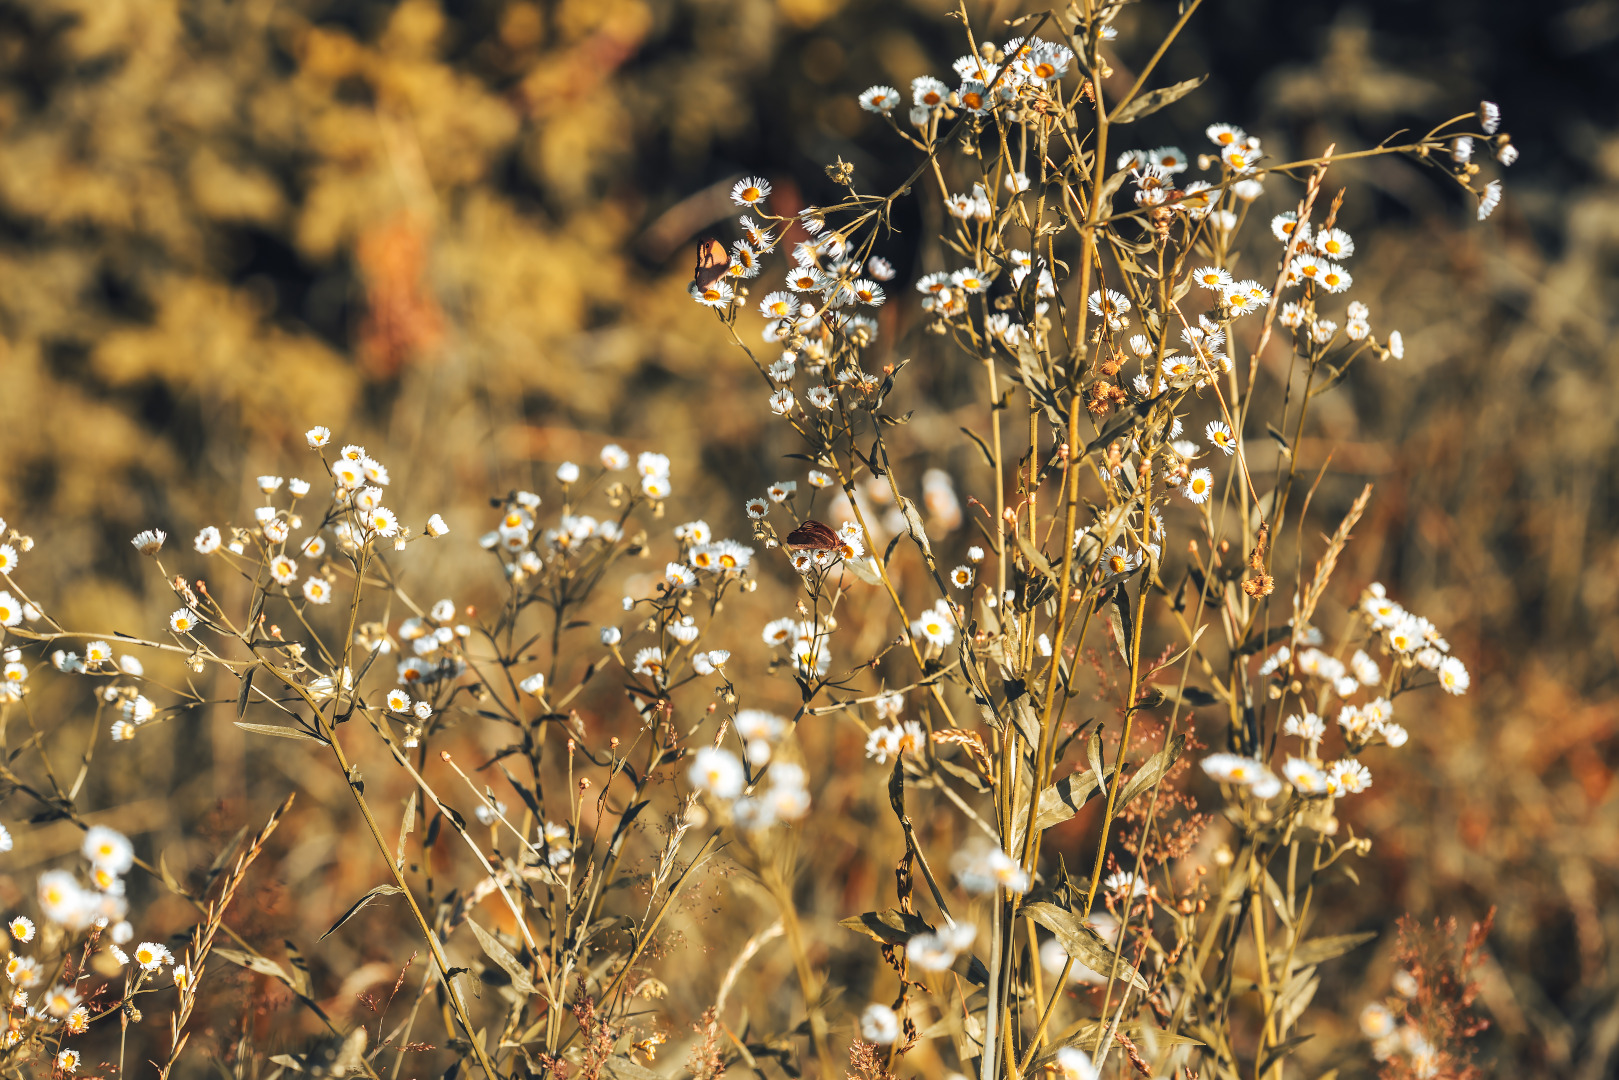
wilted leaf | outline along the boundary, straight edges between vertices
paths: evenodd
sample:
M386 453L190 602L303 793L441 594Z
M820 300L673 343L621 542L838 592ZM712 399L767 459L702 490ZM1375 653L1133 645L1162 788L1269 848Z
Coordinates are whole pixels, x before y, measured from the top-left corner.
M1156 783L1174 764L1184 750L1186 739L1184 735L1176 735L1165 748L1152 755L1124 785L1116 805L1121 809L1133 799Z
M397 885L389 884L382 884L369 891L345 912L319 940L324 940L377 897L402 893L403 889Z
M286 950L291 968L294 991L307 998L312 997L313 987L312 976L307 961L294 942L289 939L283 939L283 945Z
M613 1080L664 1080L662 1075L626 1057L620 1056L611 1056L602 1065L602 1071Z
M483 929L475 920L468 918L467 923L486 955L511 977L513 988L524 994L531 994L536 991L529 972L517 960L510 951L491 934Z
M893 909L877 912L869 912L841 920L840 925L864 934L881 943L896 946L903 945L914 935L933 932L934 928L918 915Z
M1031 749L1037 747L1040 742L1040 730L1039 719L1027 695L1012 702L1010 707L1017 731L1027 742Z
M1037 831L1042 831L1073 817L1084 804L1099 788L1099 778L1093 770L1087 770L1074 773L1043 790L1040 796L1035 823Z
M1056 588L1061 585L1056 571L1048 559L1025 538L1019 533L1016 538L1017 546L1033 568L1049 580Z
M970 429L964 426L959 429L972 440L981 452L988 467L995 468L995 463L993 455L985 440Z
M1188 686L1183 689L1176 687L1160 687L1167 700L1175 701L1187 708L1198 708L1216 704L1219 700L1214 694L1204 688L1193 686Z
M1205 74L1170 85L1138 96L1113 113L1109 118L1112 123L1119 124L1129 123L1153 113L1180 99L1201 85L1209 76Z
M1294 1025L1311 1002L1320 985L1320 979L1316 976L1314 967L1306 967L1291 978L1278 996L1276 1006L1280 1016L1278 1030L1284 1032Z
M275 978L290 988L296 989L292 976L280 965L268 958L233 949L215 946L211 951L211 955L218 956L241 967Z
M1314 1037L1313 1034L1302 1034L1289 1039L1269 1049L1255 1072L1259 1075L1264 1075L1270 1068L1274 1064L1290 1054L1305 1042Z
M1293 955L1293 962L1296 967L1313 966L1341 955L1377 937L1375 930L1358 933L1321 937L1305 941L1296 948ZM1278 962L1285 956L1285 952L1274 953Z
M1167 1050L1175 1047L1207 1045L1204 1041L1181 1034L1172 1034L1147 1024L1135 1022L1127 1022L1118 1024L1117 1030L1146 1050ZM1050 1051L1035 1060L1027 1075L1032 1077L1045 1075L1044 1068L1056 1059L1058 1049L1071 1046L1088 1052L1095 1048L1098 1040L1111 1028L1112 1024L1093 1021L1079 1025L1077 1030L1066 1038L1052 1043Z
M414 828L416 815L417 795L416 789L412 788L407 800L401 821L396 852L395 866L397 871L403 867L405 860L405 850L407 839Z
M1033 919L1053 933L1065 951L1079 963L1105 977L1112 971L1115 962L1114 951L1094 930L1082 923L1075 914L1048 902L1024 904L1019 913ZM1147 983L1132 965L1121 957L1117 961L1118 979L1142 990L1147 990Z
M1101 205L1106 207L1112 198L1123 185L1129 177L1129 170L1120 169L1109 175L1103 183L1098 199Z
M1129 596L1122 582L1116 588L1110 602L1108 617L1110 628L1117 648L1122 659L1128 668L1133 666L1131 660L1131 647L1134 640L1133 614L1130 608Z
M299 728L277 725L271 725L251 723L236 721L234 725L243 730L255 733L326 745L326 740Z
M180 895L184 895L184 891L166 864L166 853L160 853L158 866L161 879L170 891Z
M243 672L241 678L241 686L236 704L236 715L239 720L245 713L255 674L259 665L255 662Z

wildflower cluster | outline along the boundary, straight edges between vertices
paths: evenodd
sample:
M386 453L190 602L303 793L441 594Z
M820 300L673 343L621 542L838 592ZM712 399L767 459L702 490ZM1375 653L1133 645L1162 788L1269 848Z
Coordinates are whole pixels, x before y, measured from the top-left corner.
M1202 154L1169 145L1117 154L1118 130L1195 90L1197 80L1149 91L1160 47L1119 100L1107 100L1117 4L1023 18L1000 45L972 36L952 75L858 95L918 157L910 179L890 194L864 192L848 162L827 167L838 201L782 215L760 176L735 184L738 239L704 242L690 290L746 353L761 381L758 408L801 441L794 472L737 508L670 527L675 468L668 455L605 444L591 463L555 462L525 489L491 493L488 517L466 538L394 485L386 464L320 426L306 433L314 480L259 475L251 522L206 526L177 554L156 527L132 538L161 571L177 605L141 635L65 628L14 576L32 541L0 526L0 623L6 627L0 733L41 667L93 682L98 725L122 745L163 719L212 703L195 681L146 674L177 663L236 685L235 723L264 747L326 762L370 834L385 881L331 926L376 917L372 896L399 896L432 966L398 1033L433 1012L447 1042L487 1076L638 1075L667 1036L650 1005L669 991L654 972L683 896L722 856L776 911L724 979L693 1058L709 1078L728 1065L718 1020L738 968L778 935L786 940L806 1016L780 1036L734 1035L738 1058L834 1077L834 1019L855 1030L854 1075L889 1080L917 1045L981 1080L1051 1074L1093 1080L1110 1064L1145 1074L1272 1075L1296 1047L1320 968L1359 939L1315 930L1312 907L1329 870L1370 849L1337 805L1373 782L1362 756L1408 742L1394 703L1413 689L1468 690L1469 673L1436 628L1371 586L1356 605L1340 604L1332 576L1368 500L1310 480L1309 410L1365 357L1400 360L1405 344L1352 292L1355 243L1320 198L1331 155L1280 163L1235 124L1207 126ZM79 1064L60 1032L122 1009L172 974L171 1070L210 955L282 983L345 1047L342 1068L291 1058L304 1071L375 1071L318 1003L309 972L243 947L213 950L224 913L286 805L199 894L156 874L200 913L184 946L136 945L120 876L139 865L120 834L87 829L88 877L54 869L40 878L38 917L12 921L13 993L54 985L44 1002L13 998L12 1045L45 1048L64 1072ZM842 1004L798 914L799 838L811 820L862 790L894 812L894 905L844 920L880 947L894 997ZM955 370L981 387L961 448L979 465L953 471L906 448L910 363ZM1414 140L1355 153L1406 155L1475 190L1469 138L1513 156L1489 105ZM905 194L937 201L942 256L907 286L878 249ZM460 596L404 574L415 542L447 539L485 562L494 598ZM726 605L755 592L765 559L794 586L759 631L776 688L756 683ZM353 750L363 740L406 794L395 841ZM908 301L920 311L918 357L888 353L875 312ZM810 724L851 751L835 787L816 775L799 734ZM60 817L83 817L39 750L41 782L3 777ZM98 949L127 969L122 991L80 985ZM1292 354L1274 396L1259 371L1272 341ZM1197 814L1192 785L1224 787L1224 814ZM491 740L488 761L463 768L461 731ZM1305 527L1310 506L1339 520L1323 543ZM191 565L240 583L227 601ZM1272 238L1250 241L1243 225L1269 218Z
M1373 782L1363 754L1408 742L1393 703L1423 685L1464 692L1468 673L1432 625L1388 603L1377 585L1358 608L1335 607L1328 584L1371 489L1340 504L1341 519L1307 573L1306 496L1300 466L1312 403L1341 384L1359 359L1403 360L1405 340L1354 293L1355 238L1337 223L1343 198L1320 199L1333 155L1281 162L1236 124L1207 125L1199 153L1173 145L1109 152L1120 130L1196 89L1197 80L1147 91L1159 48L1121 100L1104 100L1116 6L1016 19L1022 35L998 44L971 36L950 80L923 75L909 89L872 85L857 100L919 154L909 179L891 194L865 192L848 162L827 166L840 199L790 215L771 212L771 186L757 176L737 183L731 198L745 209L727 262L703 256L692 291L723 323L763 380L762 407L799 435L807 476L782 480L745 507L766 552L785 544L805 587L798 614L767 625L765 643L787 650L806 714L843 716L862 730L868 760L884 769L905 840L897 911L869 913L845 924L880 941L900 981L896 1002L865 1007L852 1060L863 1075L870 1046L891 1046L888 1070L924 1036L951 1037L959 1068L988 1080L1040 1067L1093 1076L1116 1047L1144 1074L1187 1069L1263 1073L1292 1048L1314 966L1350 947L1304 936L1317 882L1330 867L1370 849L1334 808ZM984 418L969 436L990 476L969 517L986 543L961 544L932 512L934 465L911 496L901 375L909 364L964 361L982 371ZM881 250L894 201L908 193L937 202L944 259L915 278L928 358L886 355L871 312L904 292ZM1491 103L1409 141L1352 153L1402 155L1468 188L1486 217L1501 188L1452 154L1460 140L1490 138L1502 165L1515 158ZM1210 821L1176 785L1197 709L1225 745L1198 764L1231 798L1211 865L1195 857ZM1263 1031L1256 1045L1239 1046L1223 1020L1241 990L1207 943L1253 934ZM936 875L900 793L906 785L960 814L970 838L944 841L958 897ZM1042 854L1043 834L1095 796L1103 805L1087 872ZM1076 967L1100 978L1099 994L1072 1002L1024 981L1025 956L1056 960L1065 986ZM828 666L827 638L856 615L890 646ZM826 511L840 526L837 549L795 501L800 483L840 491ZM1290 347L1278 402L1261 393L1260 357L1272 342ZM942 977L959 962L975 970L984 996L963 1007ZM924 918L908 892L912 866L924 867L938 919ZM1077 717L1079 689L1114 701L1118 722ZM801 971L812 1030L820 1030L812 977ZM960 929L974 896L988 933ZM1270 237L1253 244L1242 226L1268 220ZM1099 893L1114 921L1106 939L1097 928ZM754 307L765 353L747 340ZM741 784L740 760L713 774ZM771 281L755 304L749 282ZM790 536L770 521L791 514Z
M1475 978L1483 943L1493 923L1493 907L1483 921L1474 924L1462 942L1455 942L1456 922L1452 919L1425 928L1407 916L1400 921L1396 960L1399 965L1391 980L1393 993L1379 1001L1368 1002L1359 1015L1359 1025L1385 1080L1428 1080L1439 1077L1475 1080L1484 1073L1470 1062L1475 1049L1472 1041L1490 1025L1471 1010L1480 988Z
M46 1056L56 1072L73 1073L83 1054L67 1040L87 1033L93 1022L107 1017L110 1002L128 1004L170 986L183 986L189 975L164 944L149 941L130 947L134 935L124 877L136 866L134 847L126 836L103 824L85 829L80 851L87 864L81 873L66 868L50 869L38 875L36 891L38 923L26 913L11 914L6 925L7 1026L0 1038L0 1049L17 1061ZM108 979L123 970L122 985ZM11 848L9 832L0 847Z
M404 590L395 560L416 541L450 536L450 525L436 513L416 532L387 504L407 505L384 465L355 443L330 454L332 432L319 426L306 434L329 484L267 474L254 482L262 500L249 526L205 526L182 559L207 559L250 586L246 613L234 610L200 577L177 573L167 580L180 604L151 637L86 634L62 628L6 574L16 643L6 649L8 701L22 700L29 688L28 648L49 650L56 670L98 680L95 697L111 718L112 740L127 743L145 726L204 703L201 693L151 677L135 651L178 659L194 671L217 668L241 683L238 717L261 705L275 722L237 721L251 735L317 745L344 778L361 815L376 818L345 744L349 721L362 720L412 785L397 848L378 848L399 892L414 894L410 874L426 873L444 824L473 852L480 874L462 884L466 907L448 922L430 923L420 904L409 904L440 977L454 979L441 941L464 923L491 970L532 989L524 1009L560 1017L576 977L585 977L587 994L616 1002L612 1030L653 1047L665 1036L624 1015L628 999L662 993L643 965L653 930L732 828L766 852L767 835L802 822L812 805L810 776L796 747L794 721L761 708L742 708L727 671L732 651L709 637L729 596L754 592L753 545L718 536L704 519L685 521L654 542L647 527L664 519L674 471L667 455L605 445L591 468L565 461L554 468L555 494L516 490L491 500L497 515L472 548L492 555L502 600L487 610L448 597L424 604ZM122 952L131 938L120 875L133 865L129 841L98 826L87 833L92 883L60 870L40 878L40 910L50 924L90 938L137 973L119 1000L128 1003L171 968L181 1016L195 1004L195 977L257 842L206 910L182 958L157 941ZM469 718L509 729L512 741L495 758L525 810L520 814L470 779L444 745ZM653 901L610 916L635 819L668 783L680 789L661 809L665 841L636 855ZM612 735L575 708L599 674L616 668L631 721ZM831 610L821 619L787 622L798 666L825 675ZM541 1057L565 1052L572 1037L558 1026L513 1016L514 1032ZM609 944L580 931L603 920L637 919L644 930L630 952L597 953ZM517 925L508 945L476 925L469 912L484 898L501 903ZM230 960L279 978L309 1004L308 988L275 961L248 951L224 950ZM11 967L20 1011L43 966L17 952ZM453 988L445 999L453 1029L470 1033L474 1004ZM135 536L134 546L168 573L164 529ZM859 557L857 533L848 530L816 572ZM687 747L696 725L725 706L711 744ZM472 803L463 814L435 784L464 783ZM11 571L30 542L13 533L4 553ZM564 637L592 656L581 672L561 648ZM481 1045L470 1050L492 1077L502 1075ZM609 609L600 602L616 576L625 588ZM12 926L19 941L32 939L33 923L21 916ZM685 838L714 818L694 853ZM419 858L406 859L406 837L421 836ZM617 814L618 828L601 834L602 816Z

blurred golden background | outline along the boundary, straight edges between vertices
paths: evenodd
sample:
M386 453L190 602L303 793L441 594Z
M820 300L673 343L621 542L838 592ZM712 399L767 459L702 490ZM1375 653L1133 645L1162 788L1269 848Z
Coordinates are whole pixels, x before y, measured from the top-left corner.
M783 211L829 196L821 166L841 154L867 189L891 188L914 162L854 98L867 85L945 71L961 47L942 0L466 0L6 0L0 17L0 516L39 539L24 580L68 622L113 628L154 626L171 598L127 543L137 528L166 527L177 537L251 514L255 473L308 470L303 430L322 423L387 463L409 521L442 511L463 544L487 527L489 500L615 441L674 459L676 520L706 515L720 535L746 535L740 502L788 470L755 375L684 289L697 235L732 228L725 190L743 172L771 178ZM1468 697L1422 700L1410 748L1347 813L1377 846L1328 916L1346 929L1388 929L1401 912L1472 919L1500 906L1482 1001L1494 1024L1484 1042L1502 1072L1599 1080L1619 1062L1619 703L1619 485L1619 2L1526 5L1499 0L1303 5L1270 0L1209 0L1165 60L1165 79L1213 72L1201 92L1141 125L1140 144L1197 147L1206 122L1240 122L1278 154L1352 148L1498 100L1522 155L1492 227L1404 161L1339 167L1361 298L1408 340L1406 360L1357 371L1314 415L1315 463L1332 451L1342 490L1377 489L1337 583L1347 590L1374 579L1444 628L1475 674ZM245 744L222 710L184 717L128 755L108 747L93 801L172 865L205 865L219 841L281 800L302 748ZM341 796L315 791L239 928L269 943L298 934L337 1015L410 955L409 927L312 939L376 879ZM865 964L834 920L872 906L893 856L891 835L875 857L832 843L801 898L833 963ZM912 381L914 469L971 467L950 410L966 399L936 342L910 339L929 366ZM1351 1036L1355 1009L1387 985L1387 933L1322 994ZM413 557L425 601L489 589L490 573L440 546ZM940 261L928 211L909 206L887 248L904 284ZM28 892L27 872L77 843L60 822L21 838L2 903ZM1168 5L1145 3L1121 16L1121 56L1174 21ZM91 706L68 687L42 693L62 725L85 725ZM1028 8L992 0L967 5L980 28ZM884 309L884 336L896 341L915 318L903 300ZM156 887L136 910L167 911ZM1331 1063L1364 1076L1365 1058ZM286 1005L256 991L253 1009Z

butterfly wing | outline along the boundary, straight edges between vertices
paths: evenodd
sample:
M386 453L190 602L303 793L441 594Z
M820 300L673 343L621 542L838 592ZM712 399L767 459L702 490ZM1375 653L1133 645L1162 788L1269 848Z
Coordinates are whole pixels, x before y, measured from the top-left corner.
M807 519L786 537L786 545L791 549L828 550L839 546L838 536L831 527L813 519Z
M699 244L696 267L694 275L698 288L706 289L724 276L731 263L730 257L725 245L715 238L709 238Z

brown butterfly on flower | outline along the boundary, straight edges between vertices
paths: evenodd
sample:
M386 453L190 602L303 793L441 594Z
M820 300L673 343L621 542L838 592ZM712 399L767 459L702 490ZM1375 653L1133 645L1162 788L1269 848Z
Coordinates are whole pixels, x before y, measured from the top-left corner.
M828 525L813 519L805 519L799 526L789 533L785 540L785 546L791 551L823 551L840 549L842 541L836 532Z
M726 247L719 239L709 238L700 243L698 247L694 281L698 290L705 290L725 276L731 264L731 259Z

